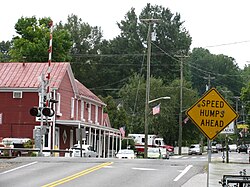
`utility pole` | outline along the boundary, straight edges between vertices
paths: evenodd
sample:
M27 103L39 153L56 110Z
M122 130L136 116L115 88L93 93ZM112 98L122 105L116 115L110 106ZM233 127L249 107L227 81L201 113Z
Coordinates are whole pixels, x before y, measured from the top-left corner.
M183 104L183 58L187 58L189 56L179 55L175 55L175 57L177 57L181 59L180 62L180 103L179 120L179 129L178 146L178 154L181 155L182 153L182 114L183 110L182 112Z
M144 158L147 158L148 144L148 120L149 108L149 104L150 86L150 66L151 48L151 26L152 24L160 21L159 19L141 19L141 21L148 23L148 27L147 44L147 71L146 88L146 93L145 110L145 125L144 123L145 137L144 154Z

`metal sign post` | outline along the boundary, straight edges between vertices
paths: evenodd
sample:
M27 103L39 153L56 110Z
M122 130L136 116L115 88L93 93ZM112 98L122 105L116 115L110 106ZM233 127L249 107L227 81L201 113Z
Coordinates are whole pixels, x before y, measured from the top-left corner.
M198 100L190 109L188 109L186 113L188 116L200 130L208 139L208 169L207 182L207 186L209 186L209 165L211 161L211 140L213 139L233 121L238 118L238 115L234 110L219 93L215 88L211 88L213 89L208 90L203 97Z

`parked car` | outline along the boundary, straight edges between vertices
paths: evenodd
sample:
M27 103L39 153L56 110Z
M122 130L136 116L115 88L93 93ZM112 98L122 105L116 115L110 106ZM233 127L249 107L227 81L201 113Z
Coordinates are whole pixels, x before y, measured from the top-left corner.
M247 153L248 151L248 147L246 145L242 144L243 145L238 146L238 153L244 152Z
M121 159L135 159L136 157L136 156L133 150L127 149L121 149L121 151L120 149L116 155L116 158Z
M237 152L237 145L236 144L227 145L229 146L229 151L232 152Z
M169 159L169 157L171 153L164 148L160 148L160 155L162 159Z
M215 145L217 150L219 151L223 151L223 147L222 144L217 144Z
M3 138L2 143L5 147L12 148L25 148L25 143L32 140L29 138ZM26 151L16 150L12 150L11 152L12 156L18 157L19 156L29 156L29 153Z
M98 155L91 145L82 145L82 157L98 157ZM72 156L73 157L80 157L81 154L80 153L81 151L80 144L76 144L71 148L69 149L73 151Z
M147 154L148 158L160 158L161 154L160 152L160 148L153 147L149 147L148 150L148 156Z
M216 148L217 147L212 145L211 148L211 152L214 153L218 153L218 149Z
M200 144L193 144L189 147L188 154L190 155L195 154L202 155L202 149Z

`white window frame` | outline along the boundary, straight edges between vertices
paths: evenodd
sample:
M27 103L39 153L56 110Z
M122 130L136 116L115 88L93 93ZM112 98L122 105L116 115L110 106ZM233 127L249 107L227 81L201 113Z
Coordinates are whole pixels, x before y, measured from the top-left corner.
M13 91L13 98L16 99L21 99L23 94L23 92L21 91ZM16 94L20 94L20 97L16 97Z
M88 122L92 122L91 119L91 103L88 103Z
M73 101L75 101L74 97L71 97L71 118L74 118L74 110L75 102Z
M62 114L60 110L61 109L60 105L61 107L61 94L59 93L57 93L57 97L56 98L58 102L56 105L56 115L58 116L62 116Z
M84 104L84 100L81 100L81 121L85 121L84 116L84 109L85 111Z
M99 124L98 119L98 105L96 105L95 110L96 110L95 113L95 124L99 125L97 124Z

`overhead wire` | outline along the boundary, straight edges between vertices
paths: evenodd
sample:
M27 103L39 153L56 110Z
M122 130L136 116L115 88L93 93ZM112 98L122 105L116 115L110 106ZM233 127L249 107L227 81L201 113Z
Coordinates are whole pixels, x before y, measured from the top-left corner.
M192 62L187 64L185 63L183 64L191 67L197 70L205 75L211 74L210 75L218 76L229 77L230 79L230 76L233 77L238 77L243 75L230 75L231 74L226 75L218 73L214 73L210 71L207 71L201 68L198 68L196 63L196 66L191 64ZM159 49L165 54L174 60L180 63L181 61L178 59L174 57L168 53L160 47L154 43L152 42L153 45ZM232 90L236 93L236 92L238 93L240 92L236 90ZM218 83L222 84L224 83L222 83L218 81L217 81ZM205 78L201 76L200 76L200 77ZM233 79L234 81L236 80L234 79ZM196 75L198 76L200 75Z

